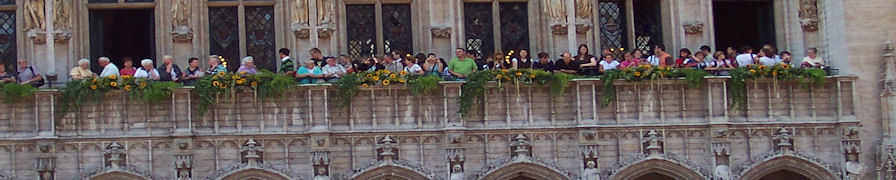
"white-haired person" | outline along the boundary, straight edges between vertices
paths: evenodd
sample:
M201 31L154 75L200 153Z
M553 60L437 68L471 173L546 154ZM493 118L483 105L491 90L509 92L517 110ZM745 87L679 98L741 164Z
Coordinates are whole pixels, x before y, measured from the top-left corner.
M114 76L118 76L120 75L120 71L118 67L114 64L110 62L112 61L107 57L100 57L98 60L99 65L103 66L103 69L101 73L100 72L100 77L108 77L114 75Z
M160 78L159 72L155 69L153 65L153 61L149 59L144 59L140 62L142 66L143 67L138 68L134 76L136 78L145 78L151 80L159 80Z
M205 72L208 72L208 74L216 74L222 72L227 72L227 68L223 65L221 63L221 57L217 55L210 55L208 59L208 70Z
M85 79L96 76L96 74L91 71L89 62L90 63L88 59L81 59L77 61L77 66L73 68L70 72L71 79L74 80L80 80Z
M157 68L157 71L162 72L158 75L160 75L160 81L178 81L182 74L182 72L178 65L177 65L172 61L174 61L174 57L170 55L164 55L163 58L163 65Z
M257 71L256 67L254 63L254 58L251 56L247 56L241 60L241 65L238 69L237 72L240 73L253 74L253 75L257 73Z

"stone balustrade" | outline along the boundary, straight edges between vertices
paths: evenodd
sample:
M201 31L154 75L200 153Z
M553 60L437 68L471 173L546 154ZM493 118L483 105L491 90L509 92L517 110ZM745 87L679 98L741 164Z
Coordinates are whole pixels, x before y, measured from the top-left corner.
M62 117L58 115L60 91L52 90L39 90L34 97L18 103L0 105L0 109L7 109L0 116L0 137L7 139L25 139L38 137L136 137L182 135L277 134L316 132L373 132L432 131L446 128L493 129L600 127L655 126L688 126L732 124L795 123L822 123L848 121L856 121L855 77L842 76L829 77L824 86L801 88L795 83L766 80L748 81L746 108L732 109L729 105L731 100L727 90L730 80L726 77L709 77L700 88L689 88L682 79L638 82L614 81L617 98L605 107L601 107L603 81L595 79L574 79L562 95L551 97L549 88L543 86L490 84L482 101L469 116L461 117L457 112L462 82L442 82L439 90L423 95L413 95L402 85L362 88L349 106L340 108L333 94L339 90L329 85L305 85L290 90L284 98L262 99L252 92L218 96L217 103L201 116L196 112L197 98L188 87L175 90L170 101L159 104L149 104L131 98L124 92L110 92L95 103L86 103Z

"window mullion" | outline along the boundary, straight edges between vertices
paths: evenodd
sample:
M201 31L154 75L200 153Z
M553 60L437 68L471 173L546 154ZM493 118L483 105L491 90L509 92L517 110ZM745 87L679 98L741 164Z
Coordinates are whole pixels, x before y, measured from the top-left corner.
M500 15L499 2L496 0L492 2L492 12L493 32L492 30L493 36L494 48L495 52L500 51L502 47L502 43L501 38L502 37L501 30L501 22ZM490 53L494 53L494 52L490 52Z
M636 39L635 37L634 16L634 12L633 0L626 0L625 3L625 23L627 40L627 47L632 50L636 49L635 43Z
M245 7L241 2L238 6L238 37L239 41L240 57L245 57L247 54L247 40L246 35L247 33L245 32L246 28L245 15ZM239 60L236 61L239 62Z
M382 6L382 2L378 0L375 5L375 13L376 35L376 44L377 50L376 54L384 54L385 48L384 42L383 21L382 13L383 11Z

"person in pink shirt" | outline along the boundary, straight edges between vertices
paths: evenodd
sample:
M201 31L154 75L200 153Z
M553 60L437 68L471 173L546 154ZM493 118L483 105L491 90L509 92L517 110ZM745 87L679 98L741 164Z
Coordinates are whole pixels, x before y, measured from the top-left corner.
M625 59L620 63L619 68L621 69L625 69L631 67L635 67L641 64L640 60L635 58L635 52L639 52L637 51L633 52L630 52L624 53L623 59Z
M134 75L136 72L136 68L133 67L133 62L132 58L128 57L126 57L122 59L124 67L119 71L119 74L123 76L123 75L134 76Z

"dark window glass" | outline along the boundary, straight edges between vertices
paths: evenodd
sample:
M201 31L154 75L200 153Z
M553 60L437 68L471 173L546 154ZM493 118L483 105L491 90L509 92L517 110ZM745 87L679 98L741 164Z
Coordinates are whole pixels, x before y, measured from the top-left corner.
M527 2L511 2L509 3L500 3L501 43L503 51L513 50L517 51L521 49L528 49L529 43L528 18Z
M621 1L600 1L599 6L600 39L601 48L603 49L608 48L613 49L626 48L626 40L624 20L624 3ZM622 53L620 51L612 51L616 52L617 56Z
M239 46L239 38L237 13L237 7L209 7L209 22L210 54L219 55L224 57L227 63L229 70L234 71L238 68L240 59L239 55L240 51Z
M89 0L88 3L116 3L119 1L115 0Z
M13 5L15 4L15 0L0 0L0 5Z
M15 11L0 11L0 58L7 66L7 72L14 72L16 63L17 56L16 51L16 30Z
M401 52L408 53L413 52L413 45L411 29L410 4L383 4L382 7L383 27L384 49L383 53L390 53L397 50Z
M637 49L645 50L650 49L650 46L662 43L662 33L659 0L640 0L632 2L634 6L635 38L635 44Z
M125 0L125 2L154 2L154 0Z
M351 18L346 18L347 28L347 32L348 54L351 58L356 59L362 57L360 56L372 55L376 53L376 34L375 11L375 6L371 4L369 5L346 5L346 16Z
M492 14L492 8L491 3L464 3L464 24L466 49L476 51L480 56L484 53L492 53L494 50L494 46Z
M275 37L274 28L274 20L273 7L269 6L263 6L259 7L246 7L245 11L246 33L246 39L247 55L252 56L258 69L267 69L273 71L276 69L279 58L276 58L276 53L274 37Z

